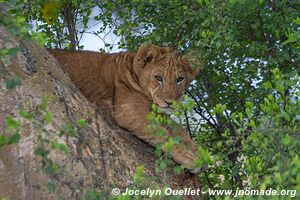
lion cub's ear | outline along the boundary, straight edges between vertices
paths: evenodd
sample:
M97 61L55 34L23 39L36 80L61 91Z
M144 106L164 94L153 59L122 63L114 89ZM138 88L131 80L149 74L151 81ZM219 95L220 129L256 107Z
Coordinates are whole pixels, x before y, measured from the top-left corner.
M151 44L142 44L139 49L137 54L138 60L141 63L139 64L144 64L143 68L147 63L150 63L154 61L156 59L161 57L166 54L174 52L173 51L173 49L168 47L161 47Z
M138 51L137 57L138 55L138 61L140 61L142 65L142 61L145 64L153 62L153 60L161 55L160 49L161 48L157 46L152 44L147 44L149 45L144 44L142 45L141 45Z

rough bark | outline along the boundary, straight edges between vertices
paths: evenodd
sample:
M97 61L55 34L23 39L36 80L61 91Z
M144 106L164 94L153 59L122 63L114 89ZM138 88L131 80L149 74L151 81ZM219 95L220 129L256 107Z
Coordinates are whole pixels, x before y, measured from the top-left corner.
M44 173L40 170L44 160L34 155L34 150L41 145L41 140L38 136L40 131L36 125L22 120L21 139L17 144L7 145L0 148L0 197L11 199L80 199L83 193L90 190L105 191L109 194L110 190L115 187L123 189L133 184L133 176L137 166L143 164L145 168L145 175L151 178L150 183L159 185L168 184L174 188L178 187L185 188L199 188L198 178L187 173L179 175L169 173L165 183L163 183L163 175L155 174L155 163L156 157L153 152L153 148L137 138L132 134L118 127L107 113L100 110L86 100L70 80L57 61L44 48L14 39L0 26L0 49L4 46L9 47L20 46L22 50L9 64L0 63L1 78L0 83L0 134L7 136L4 120L9 115L18 118L20 109L29 110L41 101L44 96L48 95L51 99L47 110L53 114L53 121L45 126L48 131L47 140L55 140L67 145L71 151L67 154L52 150L48 157L65 168L57 170L54 174ZM62 126L68 124L76 126L75 121L80 118L86 119L89 125L87 128L78 129L79 135L75 137L59 136L58 133ZM7 90L4 85L5 79L16 76L21 78L22 84L14 90ZM55 184L52 192L48 190L46 185L50 182ZM189 196L185 199L199 199L199 196Z

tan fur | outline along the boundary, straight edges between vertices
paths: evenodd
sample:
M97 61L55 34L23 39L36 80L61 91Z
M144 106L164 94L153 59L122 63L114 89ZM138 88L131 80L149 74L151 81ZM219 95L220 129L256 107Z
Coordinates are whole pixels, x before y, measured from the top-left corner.
M102 54L94 52L84 51L49 50L54 56L64 67L69 74L71 78L88 100L111 112L118 125L132 132L138 137L155 146L157 144L163 141L162 137L158 138L145 127L150 123L147 119L147 116L150 112L150 106L154 103L163 110L172 108L170 106L173 100L178 100L194 77L198 73L198 69L192 69L187 62L187 61L177 54L170 48L151 45L142 45L137 53L129 52L110 54ZM175 134L167 127L163 127L168 135L173 137L178 135L183 138L183 143L174 147L172 151L173 158L177 163L182 164L187 168L194 169L195 165L194 163L197 151L193 142L184 130L178 126Z

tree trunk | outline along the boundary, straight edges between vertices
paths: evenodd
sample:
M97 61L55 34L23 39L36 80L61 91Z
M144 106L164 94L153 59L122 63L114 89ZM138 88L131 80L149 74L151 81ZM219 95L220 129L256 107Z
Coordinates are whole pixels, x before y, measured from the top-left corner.
M88 191L103 191L105 200L113 188L119 188L123 190L133 184L133 176L137 166L144 165L144 174L150 182L148 186L168 184L173 188L187 188L200 189L198 177L187 173L175 175L170 172L164 182L165 175L155 173L155 163L156 157L153 152L153 148L130 133L118 127L107 113L100 110L86 100L70 80L59 64L44 48L22 41L15 40L0 26L0 48L20 46L22 50L15 59L11 59L9 64L0 61L0 119L0 133L9 138L9 132L4 121L6 117L11 116L17 119L21 119L21 125L20 130L21 138L18 143L0 147L0 196L9 199L81 199L84 193ZM5 88L5 79L19 76L23 83L15 89L9 90ZM66 125L71 125L78 133L74 138L69 135L58 135ZM56 141L67 146L70 152L65 154L54 148L51 142ZM20 117L19 110L24 110L35 113L31 122ZM37 107L45 96L49 96L49 104L44 111ZM44 148L49 150L49 154L46 158L37 155L36 148ZM85 119L88 123L88 127L79 127L76 121L81 118ZM57 165L54 171L46 170L50 160ZM48 121L43 116L47 113L52 113L52 120ZM185 199L200 199L200 196L184 196Z

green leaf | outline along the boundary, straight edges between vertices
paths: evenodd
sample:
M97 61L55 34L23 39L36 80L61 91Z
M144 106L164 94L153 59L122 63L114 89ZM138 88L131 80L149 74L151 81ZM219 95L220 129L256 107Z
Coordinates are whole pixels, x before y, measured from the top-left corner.
M300 36L300 32L294 32L296 33L291 33L287 34L288 40L285 41L281 44L284 45L285 45L289 43L293 43L299 40Z
M14 144L19 142L21 138L20 134L18 133L16 133L12 135L9 139L7 143L8 144Z
M283 85L276 85L276 90L279 92L283 93L285 89Z
M37 106L39 110L43 110L47 109L47 108L49 104L49 96L47 95L42 98L42 102Z
M286 112L283 111L281 114L286 121L289 122L290 120L290 115Z
M0 147L4 146L6 143L6 137L5 139L4 135L0 134Z
M266 81L268 82L263 83L263 87L266 89L272 89L272 85L270 81Z
M285 146L286 144L286 146L290 144L291 140L291 137L287 134L286 133L285 137L283 137L282 141Z
M60 130L59 136L60 134L60 136L64 135L67 135L71 137L73 137L78 136L78 132L76 131L72 125L66 124L68 125L63 125L63 126Z
M61 3L58 1L46 1L43 6L43 7L42 11L41 9L42 17L49 25L52 25L58 17L60 10Z
M15 129L18 129L20 127L21 123L19 120L16 120L10 116L9 116L5 118L5 122L6 128L7 131L11 131Z
M161 161L159 165L159 166L161 170L165 170L167 167L167 166L166 162L162 161Z
M34 119L33 118L33 116L26 111L25 110L21 110L20 112L19 110L19 115L24 118L30 120Z
M47 182L47 185L46 185L48 192L53 192L55 189L55 184L51 181Z
M198 147L199 156L198 157L196 160L196 166L202 167L201 166L204 164L210 164L212 163L212 159L210 153L206 150L201 147Z
M236 119L236 113L232 113L231 116L232 120L236 121L237 117Z
M242 112L239 112L238 114L240 122L241 121L245 120L244 119L244 116Z
M256 127L255 123L251 118L250 122L250 126L253 128Z
M44 117L45 123L48 124L52 122L53 116L52 118L52 113L50 112L46 112L45 116Z
M157 130L156 129L154 133L156 137L161 137L165 135L165 130L161 128Z
M42 33L38 32L32 32L31 35L32 39L40 45L42 46L43 45L46 43L46 38L47 36Z
M161 39L161 36L160 35L156 35L155 38L155 39L158 43Z
M296 24L300 25L300 18L298 16L297 18L293 20Z
M249 108L246 108L245 111L248 118L251 118L252 114Z
M159 156L163 155L161 154L163 153L161 149L157 148L155 150L155 155L159 157Z
M169 151L173 148L174 144L174 142L172 138L168 138L170 139L163 145L163 149L165 149L165 151Z
M184 171L184 167L180 165L177 165L179 166L175 166L173 169L173 172L178 175L182 172Z
M140 165L136 168L135 173L133 177L135 183L137 183L141 182L142 179L144 174L144 165Z
M274 98L273 95L269 94L271 95L268 95L268 99L272 102L274 102Z
M88 127L88 124L85 119L80 119L76 121L76 124L80 127L84 128Z
M68 154L70 151L69 147L67 145L53 141L52 143L51 141L51 147L54 149L66 154Z
M6 80L5 83L6 90L7 89L11 90L14 89L22 84L21 79L18 77L15 78Z
M50 152L41 147L39 147L35 149L34 154L36 156L40 156L44 158L46 158Z

